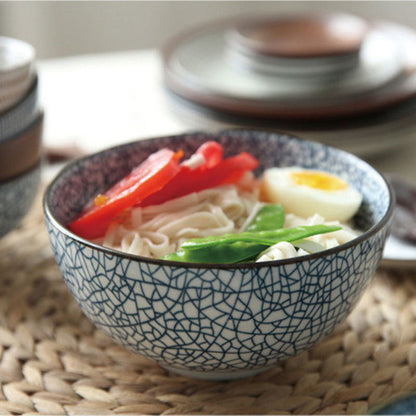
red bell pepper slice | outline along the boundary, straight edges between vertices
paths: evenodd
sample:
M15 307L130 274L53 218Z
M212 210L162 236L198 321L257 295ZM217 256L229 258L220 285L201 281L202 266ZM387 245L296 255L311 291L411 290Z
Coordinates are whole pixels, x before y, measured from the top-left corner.
M128 208L136 204L155 192L161 189L179 173L180 169L179 161L184 152L174 152L168 149L162 149L149 156L146 160L137 167L133 169L131 173L117 183L104 194L97 197L92 205L85 210L81 215L67 226L69 230L86 239L93 239L98 238L104 235L112 220Z
M205 158L205 163L201 165L201 170L203 169L210 168L216 165L222 161L223 157L223 147L218 143L214 141L208 141L203 144L199 147L195 153L195 155L201 155Z
M238 182L246 172L254 170L259 165L259 161L253 156L245 151L239 154L220 161L212 166L202 165L194 169L192 169L182 164L180 172L162 189L149 196L135 205L142 206L157 205L172 199L213 187L221 185L230 184Z

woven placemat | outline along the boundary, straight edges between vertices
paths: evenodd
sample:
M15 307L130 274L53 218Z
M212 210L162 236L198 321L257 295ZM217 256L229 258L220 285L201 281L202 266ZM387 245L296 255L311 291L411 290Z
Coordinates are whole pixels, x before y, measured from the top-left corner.
M42 216L41 199L40 195L33 208L20 227L0 240L0 414L299 414L364 414L385 402L416 388L416 272L380 270L358 305L345 323L340 325L332 335L311 349L278 365L274 369L253 378L227 382L200 381L168 373L153 362L120 348L86 319L66 288L52 254Z

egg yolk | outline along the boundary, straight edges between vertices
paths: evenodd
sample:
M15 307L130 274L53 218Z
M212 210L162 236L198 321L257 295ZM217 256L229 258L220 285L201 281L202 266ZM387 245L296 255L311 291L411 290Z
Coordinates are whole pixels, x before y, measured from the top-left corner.
M337 177L324 172L312 171L306 172L305 170L300 172L291 172L290 175L293 182L298 185L302 185L310 187L316 189L327 191L337 191L346 189L349 185L344 181Z

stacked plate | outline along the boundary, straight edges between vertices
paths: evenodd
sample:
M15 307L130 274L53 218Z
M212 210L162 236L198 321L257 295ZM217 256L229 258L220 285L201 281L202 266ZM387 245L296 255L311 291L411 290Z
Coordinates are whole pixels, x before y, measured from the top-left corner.
M416 124L413 116L416 106L416 35L412 30L390 22L370 21L346 14L331 14L311 16L257 17L218 22L178 36L162 50L165 82L173 98L181 103L181 110L201 116L199 122L203 119L222 123L220 127L233 125L279 129L337 146L361 154L375 153L411 140Z
M35 52L32 46L19 40L0 36L0 238L18 225L30 207L37 192L40 179L42 126L43 122L43 112L39 106L38 99L38 82L35 64Z

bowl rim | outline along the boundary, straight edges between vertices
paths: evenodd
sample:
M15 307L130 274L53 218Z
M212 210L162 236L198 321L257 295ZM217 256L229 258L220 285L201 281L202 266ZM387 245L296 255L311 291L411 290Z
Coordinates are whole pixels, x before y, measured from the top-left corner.
M12 49L15 55L17 54L19 58L16 62L8 63L5 68L0 68L0 74L5 74L31 65L35 58L36 52L34 46L22 39L17 38L8 36L0 36L0 43L4 49Z
M213 132L202 131L187 132L186 135L203 134L218 136L232 132L249 132L253 134L268 133L275 135L283 135L291 140L309 143L331 149L343 155L350 157L372 169L383 181L387 189L389 197L389 204L383 217L360 235L344 244L312 254L284 259L259 262L243 262L235 264L209 263L193 263L189 262L165 260L147 257L128 253L115 249L103 246L81 237L72 232L54 217L49 206L49 200L52 190L64 175L76 165L104 153L110 153L121 148L141 142L148 142L169 137L174 138L183 137L184 133L171 136L161 136L144 139L135 140L109 147L93 153L75 159L62 168L45 189L42 202L45 219L66 236L80 244L101 252L105 254L154 265L190 269L206 269L210 270L221 269L254 269L307 262L316 259L333 255L358 245L381 230L391 222L395 201L395 196L391 185L382 173L367 162L349 152L321 143L300 138L292 134L274 131L234 128Z

